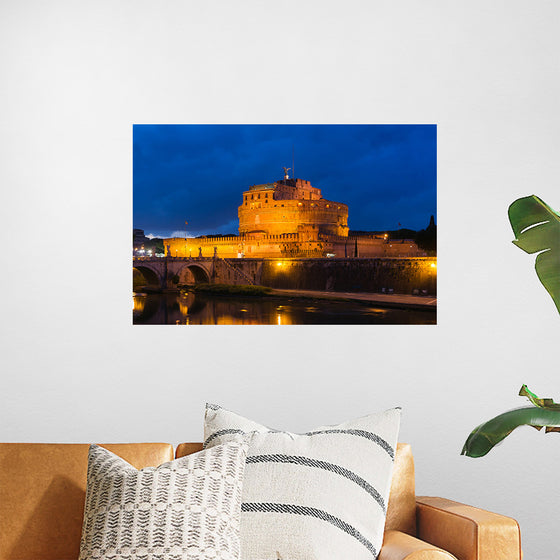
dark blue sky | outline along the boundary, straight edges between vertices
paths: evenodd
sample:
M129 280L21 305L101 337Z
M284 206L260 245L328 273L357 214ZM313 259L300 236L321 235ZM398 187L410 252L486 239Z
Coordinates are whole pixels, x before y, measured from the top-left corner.
M271 182L283 178L283 166L292 168L292 145L295 152L295 171L297 177L311 181L313 186L321 189L323 198L349 205L349 227L353 230L387 230L400 228L422 229L428 226L430 215L436 215L436 125L134 125L133 130L133 226L156 236L184 235L186 220L189 235L238 232L237 208L242 203L242 194L250 185Z

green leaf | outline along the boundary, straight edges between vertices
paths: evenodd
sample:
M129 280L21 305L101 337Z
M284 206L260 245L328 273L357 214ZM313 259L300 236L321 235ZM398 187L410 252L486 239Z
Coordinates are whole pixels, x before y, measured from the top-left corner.
M535 394L530 391L526 385L522 385L518 395L527 397L532 403L534 405L538 407L547 409L552 410L560 410L560 403L556 403L550 398L540 398Z
M512 242L526 252L531 254L538 252L535 263L535 269L540 280L553 299L559 313L560 313L560 215L553 210L536 195L521 198L513 202L508 209L508 215L516 239Z
M473 430L464 444L461 454L476 458L486 455L494 446L500 442L519 426L526 425L531 426L539 430L546 426L546 432L560 431L560 410L553 410L536 406L531 406L508 411L482 424Z

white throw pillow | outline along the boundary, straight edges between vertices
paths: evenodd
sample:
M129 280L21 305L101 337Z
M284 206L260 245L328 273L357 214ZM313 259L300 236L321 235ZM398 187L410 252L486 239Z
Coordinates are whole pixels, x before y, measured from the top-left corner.
M333 426L323 426L304 434L297 434L270 429L215 405L207 405L205 419L205 448L238 438L252 431L243 486L241 525L241 559L246 560L371 560L377 558L382 543L388 498L400 420L401 408L396 408Z
M242 479L245 467L247 443L233 442L159 465L138 470L118 456L100 446L92 445L89 452L86 499L79 560L109 559L120 560L195 560L210 559L239 560L239 527Z

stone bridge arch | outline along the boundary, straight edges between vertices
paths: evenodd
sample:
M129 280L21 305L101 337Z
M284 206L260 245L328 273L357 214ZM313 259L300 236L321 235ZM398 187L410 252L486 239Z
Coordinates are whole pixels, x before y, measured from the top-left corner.
M136 270L144 277L147 283L147 287L155 288L159 289L163 287L164 280L160 272L157 268L153 267L148 263L138 263L133 266L133 271Z
M179 277L179 284L189 284L210 283L211 273L208 269L201 264L193 263L186 263L177 270L177 274Z
M214 261L211 259L201 259L181 258L177 259L171 258L134 258L133 263L133 271L140 272L146 281L145 285L147 288L160 289L173 289L177 287L177 284L189 284L212 283L214 278ZM137 280L133 284L138 285Z

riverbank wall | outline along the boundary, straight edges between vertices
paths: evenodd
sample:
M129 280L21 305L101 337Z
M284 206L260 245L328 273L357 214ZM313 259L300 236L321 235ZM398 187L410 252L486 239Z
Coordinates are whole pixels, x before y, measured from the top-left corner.
M267 259L263 261L259 284L277 289L324 290L338 292L378 292L410 294L415 293L437 295L437 261L433 258L358 258L356 259L287 259L283 260Z

